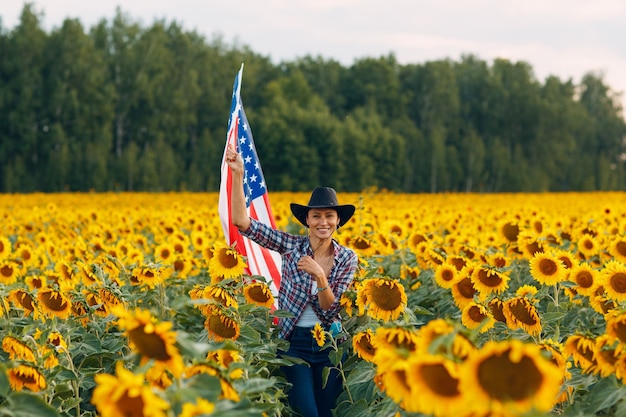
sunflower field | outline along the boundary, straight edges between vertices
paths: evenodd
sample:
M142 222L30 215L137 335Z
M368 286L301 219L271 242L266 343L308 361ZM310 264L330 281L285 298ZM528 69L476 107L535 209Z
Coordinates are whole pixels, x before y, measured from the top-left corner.
M334 337L320 328L314 333L319 345L325 345L346 384L336 409L336 416L448 416L469 417L626 415L626 192L518 194L397 194L374 189L355 194L339 194L340 201L357 205L356 214L334 237L357 252L361 261L353 286L342 298L343 331ZM288 343L278 338L274 319L288 313L273 308L275 296L263 277L246 275L246 260L225 243L217 211L218 193L64 193L56 194L0 195L0 340L0 416L190 417L195 416L292 416L285 394L289 387L279 368L291 362L276 355ZM294 233L305 233L289 212L290 202L306 202L308 193L272 193L270 197L278 227Z

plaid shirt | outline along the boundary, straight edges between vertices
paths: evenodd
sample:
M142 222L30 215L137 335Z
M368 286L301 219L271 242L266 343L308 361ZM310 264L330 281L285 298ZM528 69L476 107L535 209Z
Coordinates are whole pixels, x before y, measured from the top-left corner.
M278 308L288 311L295 316L290 318L280 318L278 324L280 328L280 337L288 339L307 304L310 303L315 313L327 330L332 322L338 320L341 307L339 302L343 293L350 286L357 268L358 258L354 251L341 245L333 239L334 255L334 262L328 280L330 288L335 296L335 300L328 310L321 309L317 295L312 293L313 278L308 273L298 270L297 263L302 256L314 256L308 236L295 235L280 231L251 218L251 226L241 234L267 248L279 252L282 258L282 275L278 299Z

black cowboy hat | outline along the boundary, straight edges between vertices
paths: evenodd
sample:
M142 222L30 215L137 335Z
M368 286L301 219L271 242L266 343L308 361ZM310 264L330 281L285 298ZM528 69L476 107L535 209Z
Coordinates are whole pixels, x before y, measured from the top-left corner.
M333 188L327 187L316 187L312 193L308 205L303 205L292 203L289 205L293 214L304 226L309 227L306 223L306 219L308 211L313 208L326 209L333 209L337 211L340 220L338 227L342 226L351 218L355 211L355 206L350 204L343 205L339 205L336 192Z

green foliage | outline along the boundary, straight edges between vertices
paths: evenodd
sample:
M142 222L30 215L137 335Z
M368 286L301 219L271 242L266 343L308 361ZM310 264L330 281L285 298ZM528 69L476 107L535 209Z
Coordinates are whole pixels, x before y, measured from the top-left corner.
M324 183L343 191L360 191L372 186L403 192L474 192L616 190L626 187L623 140L626 124L616 95L598 74L587 73L578 85L553 76L537 81L529 64L499 59L489 63L469 54L457 61L443 60L401 66L393 55L360 59L347 68L332 60L309 56L276 65L242 45L227 45L218 37L208 40L194 32L185 32L177 22L156 21L146 28L118 9L111 20L104 19L87 31L76 19L66 19L60 27L46 34L31 4L25 4L18 26L0 34L0 192L111 191L217 191L234 76L241 63L245 63L242 96L270 191L301 191Z

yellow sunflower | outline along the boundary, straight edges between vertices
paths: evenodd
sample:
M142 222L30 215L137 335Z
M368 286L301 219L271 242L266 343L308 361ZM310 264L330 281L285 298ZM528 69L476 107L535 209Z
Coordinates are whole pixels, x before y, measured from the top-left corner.
M316 342L319 347L323 347L326 341L326 333L319 322L317 322L313 328L312 331L313 338L314 338Z
M403 313L407 303L407 296L403 286L399 281L388 278L371 278L363 281L359 291L362 291L366 301L367 309L367 314L371 317L377 320L391 321L396 319Z
M15 367L8 369L7 374L11 388L16 391L20 391L26 388L34 392L38 392L45 389L47 385L46 379L40 371L36 367L22 364Z
M219 342L227 339L232 340L236 340L240 334L240 325L234 313L230 313L224 308L216 304L210 304L205 315L206 319L204 325L210 338Z
M201 374L206 374L214 376L218 378L220 382L221 390L220 399L226 399L235 402L239 402L240 398L239 394L228 380L223 376L218 368L208 363L197 363L186 368L184 374L184 378L191 378L196 375Z
M374 335L371 339L371 343L377 353L384 351L407 353L409 354L417 352L419 345L419 333L414 329L395 326L393 327L380 327L376 329ZM373 361L376 362L376 356Z
M538 253L544 252L544 244L538 237L531 233L526 231L521 231L518 236L517 243L517 247L520 252L527 258L531 258Z
M481 266L474 267L474 270L470 277L474 288L484 296L486 296L495 293L500 294L508 288L509 277L493 268Z
M193 275L193 271L195 266L194 260L191 256L187 256L179 255L172 263L172 273L176 275L178 278L185 279Z
M608 314L605 316L606 324L606 334L612 337L618 339L622 343L626 343L626 312L616 312L612 314Z
M130 280L133 285L146 285L147 287L152 289L161 284L169 277L168 271L170 267L153 265L142 265L144 266L135 267L132 271Z
M453 285L451 290L453 298L456 304L459 309L463 309L466 305L474 300L474 297L478 292L474 286L470 276L466 276L459 280ZM467 272L471 275L472 270Z
M116 366L116 375L103 374L96 374L94 378L96 384L91 401L96 407L101 417L168 417L169 403L154 392L150 385L146 384L145 374L136 374L124 368L122 362L118 362Z
M410 411L413 407L410 403L414 398L411 394L411 388L407 380L407 362L405 358L398 358L395 354L391 360L385 360L386 365L383 370L378 365L376 377L380 382L378 387L390 398L397 403L405 410Z
M520 328L524 330L529 334L534 336L539 335L542 329L541 320L534 304L527 298L518 296L506 301L504 304L503 312L506 318L507 325L512 329Z
M418 281L421 270L418 266L411 266L404 264L401 265L400 274L400 278L404 280L406 280L410 282Z
M12 336L8 335L3 338L2 343L2 349L9 355L9 359L14 360L21 360L34 363L36 359L33 349L23 342Z
M499 342L489 341L481 349L473 351L460 368L459 384L466 398L472 400L464 402L466 406L477 412L483 413L508 411L521 415L532 410L547 412L551 410L555 404L561 388L562 376L559 368L541 354L541 346L514 340Z
M212 415L215 409L215 404L205 399L198 397L195 403L191 403L187 402L183 404L181 413L178 417L200 417L206 415Z
M464 410L466 399L463 395L459 381L459 365L451 360L439 355L430 355L415 355L409 358L406 370L406 381L410 389L409 400L405 400L406 411L438 416L448 416L457 415Z
M189 292L190 298L193 300L212 300L223 306L237 308L238 304L237 299L231 288L217 283L218 284L204 286L200 285L195 285ZM194 305L206 315L209 307L208 307L210 303L198 303Z
M516 296L530 298L528 299L533 299L538 292L538 290L535 286L526 284L519 287L515 292Z
M359 357L369 362L373 362L376 353L376 349L372 343L372 341L374 334L370 328L365 330L358 333L353 336L352 341L353 350L356 352Z
M434 278L436 283L442 288L447 289L451 289L454 284L461 278L459 271L456 266L450 263L444 262L435 268Z
M213 351L209 351L206 356L206 361L212 361L216 363L221 367L228 369L232 363L243 363L243 359L239 352L235 350L227 349L218 349ZM242 378L244 374L244 370L241 368L235 368L227 375L232 379L237 379Z
M164 363L160 362L154 362L146 371L145 377L147 382L152 386L161 390L165 390L173 384L172 374L168 371L167 367Z
M174 261L175 257L175 250L173 246L169 242L165 242L156 246L154 250L154 258L156 262L166 264L170 264Z
M612 257L619 262L626 263L626 236L615 236L610 242L607 248L607 250Z
M568 336L564 344L564 354L569 358L571 358L575 365L579 366L585 373L597 366L597 361L595 357L596 340L592 338L581 334L573 334Z
M493 317L496 321L501 322L506 324L507 321L504 312L504 308L505 302L498 298L494 298L489 301L488 305L491 313Z
M559 260L562 262L566 269L570 270L577 266L580 262L575 256L572 252L565 250L561 249L553 250L553 255L555 259Z
M600 278L599 271L595 269L587 263L582 262L572 268L569 275L569 280L576 284L576 290L579 294L592 297L599 286L599 280Z
M614 310L618 308L616 301L610 298L605 295L597 295L593 294L589 298L589 303L594 310L600 314L605 315L610 313Z
M357 235L350 240L350 247L355 250L355 252L359 254L359 256L370 256L376 254L376 248L370 239L366 236L361 235Z
M21 289L14 289L9 292L9 301L20 310L24 311L24 314L27 316L33 313L33 317L36 321L39 318L40 314L36 305L36 301L30 293L25 290Z
M597 364L596 373L605 378L617 372L616 364L618 363L620 356L623 356L623 349L619 340L607 334L604 334L597 337L596 339L594 355Z
M419 329L417 343L418 343L417 350L428 352L432 354L447 355L463 360L466 358L470 351L474 349L473 344L462 334L457 330L453 324L444 319L433 319Z
M563 263L554 257L543 252L538 252L529 260L531 275L540 283L546 285L553 285L566 279L568 275L568 272Z
M274 307L274 298L270 288L266 283L258 281L252 283L244 285L244 295L248 303L263 307L270 308Z
M518 236L520 232L520 228L517 222L507 221L503 221L499 226L499 232L506 242L510 244L517 244Z
M3 260L9 258L12 253L12 246L11 242L8 238L4 236L0 236L0 260Z
M71 300L64 294L51 288L39 289L37 296L38 304L44 314L48 317L57 317L63 319L67 319L71 313Z
M11 260L6 259L1 261L0 262L0 283L6 285L10 285L17 282L17 278L20 273L20 268L19 264Z
M353 309L356 307L355 304L356 293L353 291L345 291L342 295L340 299L340 306L349 318L353 316Z
M462 323L469 329L479 329L482 334L494 326L495 321L489 309L483 305L473 302L469 302L463 309L461 319Z
M552 361L560 370L563 376L563 381L567 380L571 378L571 374L568 370L570 365L567 361L564 355L564 348L563 344L552 339L542 339L538 344L543 352L547 355L548 359Z
M588 260L595 256L599 253L600 249L600 245L597 239L593 236L585 233L579 239L576 243L577 248L579 256L584 260Z
M246 266L244 259L235 249L227 246L223 243L216 243L213 248L213 255L209 262L209 271L212 276L217 276L225 278L236 278L240 277L244 274Z
M125 332L129 339L129 344L132 350L140 354L142 359L141 364L146 363L151 360L163 363L167 368L175 377L179 377L182 373L183 369L183 361L176 345L176 332L172 330L172 322L160 322L146 310L136 309L133 311L127 311L122 307L117 307L113 309L114 314L119 317L118 324Z
M620 262L612 260L606 263L600 274L600 284L603 286L607 296L619 302L626 300L626 265Z

